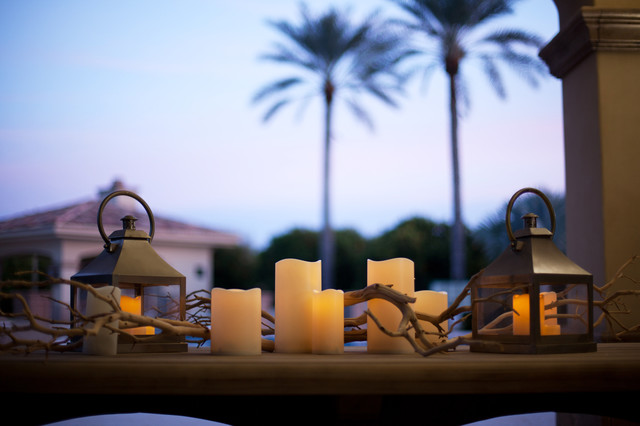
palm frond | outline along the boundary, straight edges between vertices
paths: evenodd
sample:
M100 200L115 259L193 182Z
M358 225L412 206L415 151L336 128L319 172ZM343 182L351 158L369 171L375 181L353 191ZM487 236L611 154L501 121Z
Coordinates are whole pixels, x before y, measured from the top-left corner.
M498 55L502 58L504 63L515 70L519 76L529 83L533 87L537 87L539 83L539 77L546 76L548 72L545 65L536 57L532 57L531 55L523 54L512 51L503 51Z
M499 71L492 56L488 55L481 55L480 58L483 63L483 67L486 74L492 86L495 90L500 98L506 98L506 91Z
M358 102L348 97L345 101L351 111L357 119L365 124L370 130L374 129L373 121L367 111L362 108Z
M313 72L315 72L318 68L317 62L312 59L306 57L306 55L302 55L298 52L295 52L289 48L281 44L274 44L274 52L261 55L260 59L271 61L278 63L299 66Z
M517 44L525 46L529 46L538 49L542 47L544 43L541 37L525 31L514 29L499 29L482 38L479 43L487 42L493 44L505 47L513 44Z
M265 122L271 119L271 117L275 114L283 107L291 102L291 99L283 99L273 104L267 111L263 117L263 121Z
M292 87L303 83L303 80L298 77L293 77L280 80L266 86L256 93L252 99L253 103L259 102L265 98L275 93L281 92Z
M284 42L275 44L272 51L261 57L277 64L289 65L306 71L310 79L298 77L279 80L261 89L254 97L254 102L291 89L295 89L305 83L313 82L318 89L316 94L324 94L324 87L333 87L331 99L336 96L352 96L350 109L360 120L365 116L364 110L352 99L357 95L368 94L389 105L396 105L392 95L401 93L403 84L407 77L407 73L401 72L399 67L407 57L418 54L418 50L409 48L405 34L401 34L386 21L381 19L377 11L373 12L357 25L352 24L347 14L332 8L316 16L312 15L308 8L303 5L300 12L300 20L296 24L285 21L268 21L270 25L284 38ZM273 116L287 101L278 101L267 113L267 117ZM325 80L332 83L328 86L324 85Z
M502 62L513 69L533 87L538 84L539 78L548 74L546 67L537 55L537 51L544 43L539 36L521 29L505 28L494 30L479 38L475 36L487 27L487 23L512 13L517 0L391 0L402 8L408 15L404 23L406 29L416 34L420 34L438 43L440 51L438 59L444 67L447 59L458 58L460 65L474 57L478 59L493 88L501 98L506 97L506 90L498 66ZM431 63L423 63L418 65L424 67L426 73L431 72ZM426 44L421 50L424 54L427 49ZM463 91L463 81L458 84Z

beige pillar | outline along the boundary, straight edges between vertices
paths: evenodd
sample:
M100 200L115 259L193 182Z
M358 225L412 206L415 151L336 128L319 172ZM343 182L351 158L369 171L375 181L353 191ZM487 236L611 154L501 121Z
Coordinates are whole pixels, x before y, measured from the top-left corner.
M552 74L563 80L563 95L566 171L566 215L567 249L569 257L594 275L594 283L599 286L612 279L620 266L629 258L640 253L640 3L636 0L554 0L559 13L560 30L556 37L540 52L540 56L546 61ZM640 324L640 297L627 297L624 301L635 314L616 316L626 326ZM608 340L620 327L616 326L612 329L599 327L601 339ZM625 280L620 280L610 291L629 288L640 288ZM640 264L628 270L634 277L640 279ZM628 339L639 340L640 332Z

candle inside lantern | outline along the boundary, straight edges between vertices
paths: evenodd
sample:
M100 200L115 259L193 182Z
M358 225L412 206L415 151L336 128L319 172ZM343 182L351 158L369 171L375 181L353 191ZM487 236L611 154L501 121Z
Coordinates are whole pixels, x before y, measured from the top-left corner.
M513 307L514 311L513 320L513 335L529 335L530 331L529 294L513 295ZM552 308L545 311L544 306L549 304L556 299L556 295L553 291L539 294L540 324L540 335L560 335L560 327L557 323L557 319L553 318L545 319L545 314L557 314L557 308Z
M133 314L138 315L142 315L142 309L141 296L133 297L122 295L120 301L120 306L123 311ZM148 326L144 326L142 327L137 327L126 329L125 330L130 333L136 335L152 335L156 333L154 327Z
M448 293L428 290L424 290L415 292L416 301L414 305L414 310L417 312L426 314L432 316L440 315L448 306ZM440 337L437 333L446 333L448 330L448 321L444 321L440 323L441 331L434 325L430 322L422 320L421 319L420 324L423 330L427 332L426 337L429 342L436 343L446 338Z
M261 290L257 288L248 290L213 288L211 294L211 352L216 354L239 355L258 355L262 353L261 334Z
M276 319L274 344L276 352L293 353L312 353L312 333L313 291L321 291L321 261L310 262L296 259L283 259L275 264L275 315Z
M367 260L367 285L375 284L392 285L393 289L410 296L414 295L414 262L405 258L395 258L381 261ZM367 317L367 351L373 353L411 353L415 350L408 341L401 337L391 337L384 333L370 317ZM383 327L391 331L397 331L402 315L399 309L389 302L382 299L372 299L367 302L368 309L379 320Z
M111 331L104 327L102 327L95 336L87 335L83 337L83 353L94 355L117 355L117 350L118 334ZM114 311L113 307L107 302L96 297L90 292L88 292L86 306L86 316L90 317ZM107 297L119 302L121 293L120 288L113 286L96 287L96 292L103 296ZM118 328L118 321L114 321L107 324L115 328ZM92 327L93 323L87 326Z
M561 335L561 328L558 323L557 318L548 318L549 315L557 315L557 306L543 311L547 318L545 318L541 328L541 335ZM543 306L546 306L556 301L557 299L557 294L554 292L541 292Z
M335 289L330 289L322 291L313 291L312 352L318 354L340 354L344 352L344 291Z

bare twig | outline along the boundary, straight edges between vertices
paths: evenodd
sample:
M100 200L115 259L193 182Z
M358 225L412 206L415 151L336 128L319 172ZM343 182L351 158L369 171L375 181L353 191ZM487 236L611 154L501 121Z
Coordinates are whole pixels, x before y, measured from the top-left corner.
M42 282L33 282L16 280L0 281L0 299L12 299L23 309L15 313L0 312L0 316L11 323L2 325L0 329L0 352L28 353L39 350L63 352L76 349L84 336L97 334L100 329L105 328L128 337L134 342L154 340L164 334L184 336L199 344L204 344L210 337L211 306L210 293L204 289L186 295L187 319L183 321L161 317L155 318L129 313L122 310L116 301L99 293L92 286L77 282L45 276ZM469 335L447 340L452 330L469 316L474 304L490 302L508 306L502 297L521 288L511 288L484 298L471 299L472 306L462 306L463 300L471 294L472 287L483 271L473 276L451 305L438 315L431 315L413 310L415 299L396 290L391 285L373 284L359 290L344 292L344 306L350 306L366 302L373 299L383 299L393 304L401 314L401 318L394 329L386 329L371 311L367 310L357 318L345 318L345 342L366 341L367 329L362 327L370 316L376 326L389 336L406 339L419 355L426 356L451 350L459 346L473 343ZM88 317L68 304L51 298L49 302L59 304L69 312L71 320L56 320L34 314L23 295L6 289L52 286L65 284L90 293L111 306L113 312ZM623 299L640 296L640 288L625 289L606 294L615 282L624 279L639 287L640 281L627 274L627 268L639 260L640 256L633 256L622 265L611 280L601 287L594 286L594 290L602 297L593 304L602 312L593 324L598 325L604 321L617 325L623 330L617 336L640 330L640 325L624 326L615 316L631 314ZM545 318L569 318L586 323L581 307L588 303L584 300L568 297L573 287L569 286L559 293L556 301L546 305L545 310L563 306L576 306L576 311L564 314L548 314ZM262 347L264 351L273 351L274 343L272 339L264 338L275 334L276 318L266 311L262 311ZM513 314L512 310L505 312L483 327L481 332L497 334L508 331L513 325L500 326L503 320L508 320ZM154 327L160 334L144 337L131 334L126 329L145 326ZM21 335L26 331L34 331L45 338L26 338ZM435 344L426 339L428 335L438 335L444 342ZM426 331L420 322L431 323L437 331ZM444 330L439 324L450 320L454 321L448 330ZM109 324L118 320L118 329ZM180 305L175 301L175 307Z

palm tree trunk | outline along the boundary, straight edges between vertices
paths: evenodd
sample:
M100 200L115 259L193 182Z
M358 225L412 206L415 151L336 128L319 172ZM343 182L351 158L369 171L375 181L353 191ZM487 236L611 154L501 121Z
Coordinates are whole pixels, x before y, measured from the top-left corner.
M461 280L465 279L466 271L466 260L464 230L461 211L461 204L460 185L461 187L459 164L458 139L458 121L457 108L456 85L456 73L449 73L450 91L450 105L451 137L453 185L454 221L451 230L450 261L450 278L454 280Z
M330 172L331 140L332 106L332 89L328 87L325 98L325 128L324 151L323 174L323 210L322 214L323 224L320 245L320 252L322 263L322 281L325 288L334 288L334 266L335 248L334 237L330 219Z

